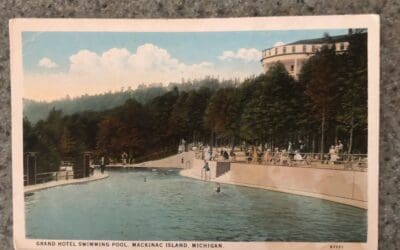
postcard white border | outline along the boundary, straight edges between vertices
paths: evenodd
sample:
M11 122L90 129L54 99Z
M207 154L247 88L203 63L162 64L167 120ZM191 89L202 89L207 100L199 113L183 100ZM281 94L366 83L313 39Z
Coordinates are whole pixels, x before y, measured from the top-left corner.
M14 19L10 20L10 45L12 129L12 164L13 198L14 244L16 249L50 249L50 247L36 246L34 240L25 238L25 224L23 178L23 166L22 111L23 81L22 50L22 32L27 31L86 31L109 32L190 32L233 31L282 30L327 29L368 28L368 167L368 228L367 243L337 243L345 249L377 249L378 243L378 222L379 158L379 50L380 43L379 38L380 19L378 15L330 15L328 16L299 16L277 17L237 18L177 19ZM336 243L266 242L223 242L224 249L242 249L247 248L260 249L328 249ZM51 247L51 249L105 249L109 247L98 248L81 247ZM70 242L79 242L75 239Z

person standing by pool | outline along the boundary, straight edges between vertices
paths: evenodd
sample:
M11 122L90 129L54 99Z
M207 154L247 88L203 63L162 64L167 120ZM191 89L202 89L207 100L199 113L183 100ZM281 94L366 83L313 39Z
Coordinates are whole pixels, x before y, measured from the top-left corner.
M126 165L128 156L129 155L125 152L123 152L121 156L122 161L122 165Z
M102 156L100 162L100 168L102 175L104 173L105 165L105 158L106 157Z
M342 155L344 146L343 145L341 141L342 140L338 140L337 150L338 148L337 153L338 157L341 157Z
M229 153L231 160L232 161L236 161L236 154L234 153L234 149L231 149L230 154Z
M254 163L258 163L258 153L256 147L253 146L252 157L252 162Z
M206 160L204 160L205 164L203 168L204 170L204 174L205 172L204 176L204 180L207 180L207 172L209 172L210 171L209 164Z
M224 159L225 160L229 160L229 156L227 152L227 151L224 150L222 154Z
M336 147L333 145L332 145L329 151L329 162L330 164L334 164L336 162L338 157Z
M212 154L211 149L208 145L204 148L203 153L204 151L204 160L211 160Z

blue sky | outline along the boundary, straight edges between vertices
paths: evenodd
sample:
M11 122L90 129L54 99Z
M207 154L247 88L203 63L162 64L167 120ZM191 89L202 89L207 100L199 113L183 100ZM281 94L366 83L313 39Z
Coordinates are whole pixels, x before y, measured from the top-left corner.
M293 31L251 31L229 32L128 32L23 32L23 64L26 81L24 82L25 92L25 97L40 100L51 100L61 98L67 94L71 96L78 96L85 93L92 94L129 86L134 87L142 83L177 81L176 79L204 76L209 69L209 75L219 76L225 78L230 76L242 78L254 74L262 73L262 68L258 58L261 51L266 48L274 46L278 42L289 43L297 40L321 37L326 32L332 35L346 34L348 30L297 30ZM37 94L40 88L46 88L52 90L47 94ZM103 76L98 79L93 75L105 74L107 70L107 77ZM149 60L152 56L157 58Z

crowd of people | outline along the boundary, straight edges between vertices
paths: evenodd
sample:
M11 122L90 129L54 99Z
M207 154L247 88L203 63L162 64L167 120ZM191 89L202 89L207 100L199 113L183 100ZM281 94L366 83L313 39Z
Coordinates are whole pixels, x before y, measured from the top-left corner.
M245 160L247 163L260 164L264 164L289 165L299 163L310 164L311 160L319 160L323 163L334 164L342 159L344 146L340 139L336 144L330 147L328 154L324 154L322 160L320 153L310 154L307 150L307 146L301 139L297 142L293 143L290 140L285 148L277 148L279 147L271 148L269 144L255 146L253 145L247 145L243 143L238 150L244 155L244 159L239 159L239 161ZM201 146L198 147L201 153L201 159L207 161L211 160L226 161L237 161L237 156L233 147L224 147L212 149L209 145Z
M272 150L268 144L264 144L264 151L260 146L258 147L253 146L246 149L247 162L256 163L270 164L289 165L294 161L297 162L302 161L306 161L305 152L306 154L306 147L305 143L301 140L299 140L298 143L293 143L289 140L287 148L281 148L275 147Z
M208 161L210 160L229 161L236 161L236 153L235 153L233 148L229 149L223 148L217 149L213 149L209 146L208 145L204 146L200 146L201 154L201 158Z

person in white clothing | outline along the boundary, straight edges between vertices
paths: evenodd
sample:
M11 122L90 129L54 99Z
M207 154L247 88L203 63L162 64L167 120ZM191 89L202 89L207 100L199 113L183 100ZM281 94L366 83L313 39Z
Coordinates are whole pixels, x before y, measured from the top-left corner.
M332 145L329 151L330 161L331 164L334 164L335 161L337 161L337 150L335 146L333 145Z
M297 161L302 161L303 159L303 158L300 154L298 150L295 151L294 160Z

